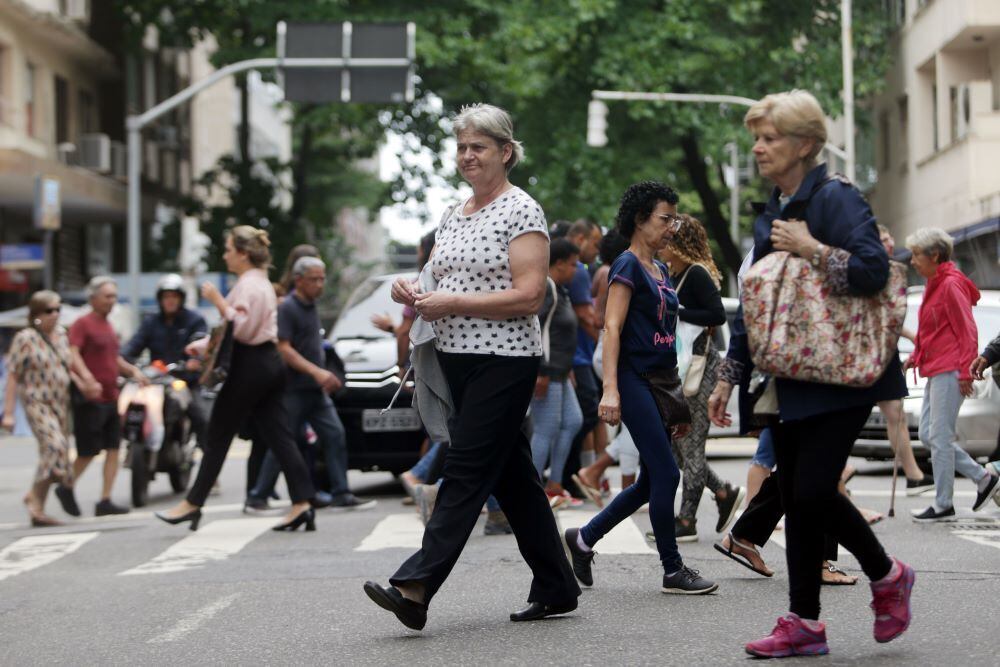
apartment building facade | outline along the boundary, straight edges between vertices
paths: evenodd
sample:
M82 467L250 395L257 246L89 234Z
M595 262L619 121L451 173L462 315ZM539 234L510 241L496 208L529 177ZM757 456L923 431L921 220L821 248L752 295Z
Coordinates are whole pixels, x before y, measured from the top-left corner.
M41 177L57 184L61 226L52 235L50 251L45 260L52 268L52 287L67 296L78 295L91 275L125 270L126 152L123 141L125 116L148 108L189 84L190 58L186 52L159 49L151 36L139 57L126 53L121 20L111 0L7 0L0 4L0 310L23 305L31 292L43 286L43 271L37 267L3 264L7 249L35 249L45 242L45 233L35 226L36 181ZM159 208L176 203L191 187L189 112L180 111L145 133L143 149L143 229L148 234Z
M949 231L956 241L956 262L983 288L1000 288L1000 59L1000 3L995 0L895 0L889 3L898 27L892 43L893 59L884 92L873 100L874 150L878 179L869 196L876 216L893 231L900 244L908 234L922 227L940 227Z

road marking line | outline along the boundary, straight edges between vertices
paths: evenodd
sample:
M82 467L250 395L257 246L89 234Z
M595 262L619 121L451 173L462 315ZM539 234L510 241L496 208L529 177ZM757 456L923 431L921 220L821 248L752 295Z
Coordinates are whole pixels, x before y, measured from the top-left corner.
M0 580L47 565L75 551L99 534L96 532L44 535L25 537L5 547L0 553Z
M243 518L213 521L190 536L172 545L158 556L137 567L121 572L118 576L129 575L170 573L200 568L212 562L225 560L239 552L248 544L275 524L274 518Z
M421 548L424 526L419 515L413 512L402 514L391 514L382 519L354 551L374 551L392 548Z
M600 554L654 554L658 553L647 542L643 533L630 517L616 526L599 541L595 548ZM568 510L557 513L557 519L563 530L570 528L580 528L596 516L598 512L575 510Z
M963 531L952 530L952 534L964 539L975 543L1000 549L1000 530L987 530Z
M229 607L241 594L234 593L223 597L203 607L189 616L178 621L176 625L166 632L150 639L147 643L154 644L172 642L182 638L196 629L200 625L210 620L222 611Z

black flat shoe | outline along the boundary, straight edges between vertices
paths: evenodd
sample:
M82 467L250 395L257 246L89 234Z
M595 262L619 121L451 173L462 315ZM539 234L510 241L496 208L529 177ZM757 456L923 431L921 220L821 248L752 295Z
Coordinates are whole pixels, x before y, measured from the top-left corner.
M75 517L81 516L81 511L75 499L73 488L59 484L56 487L54 493L61 505L64 511L68 514Z
M593 585L592 564L596 552L592 550L588 552L581 549L577 542L577 537L579 533L579 528L570 528L565 531L564 536L564 540L571 557L572 568L577 579L585 586L589 587Z
M155 517L169 524L174 525L189 521L192 523L188 528L192 531L197 531L202 515L200 507L179 517L171 517L159 512L154 513Z
M520 611L516 612L510 614L510 620L514 622L520 622L540 620L547 617L569 613L576 610L578 605L576 600L568 603L553 605L549 605L537 602L530 603L528 607Z
M427 618L427 606L407 599L394 587L385 588L374 582L369 581L364 584L363 589L370 599L380 607L393 613L402 624L413 630L422 630L425 626Z
M271 530L280 532L285 531L293 532L297 530L299 526L305 524L305 532L312 532L316 530L315 521L315 511L312 507L302 512L293 519L285 523L274 526Z

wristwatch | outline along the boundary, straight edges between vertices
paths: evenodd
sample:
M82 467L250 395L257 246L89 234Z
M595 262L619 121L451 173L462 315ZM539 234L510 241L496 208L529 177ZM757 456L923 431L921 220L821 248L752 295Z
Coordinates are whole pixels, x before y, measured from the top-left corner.
M816 248L812 256L810 261L813 267L819 268L821 259L825 250L826 246L822 243L818 243Z

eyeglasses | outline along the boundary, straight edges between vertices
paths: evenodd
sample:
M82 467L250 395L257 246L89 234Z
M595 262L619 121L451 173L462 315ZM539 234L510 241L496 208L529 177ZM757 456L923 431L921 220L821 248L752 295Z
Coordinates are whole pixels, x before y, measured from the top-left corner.
M57 306L55 307L51 307L44 310L45 314L49 314L58 313L61 311L61 306Z
M683 221L679 215L671 214L658 214L660 218L664 220L670 227L672 231L676 231L680 228Z

